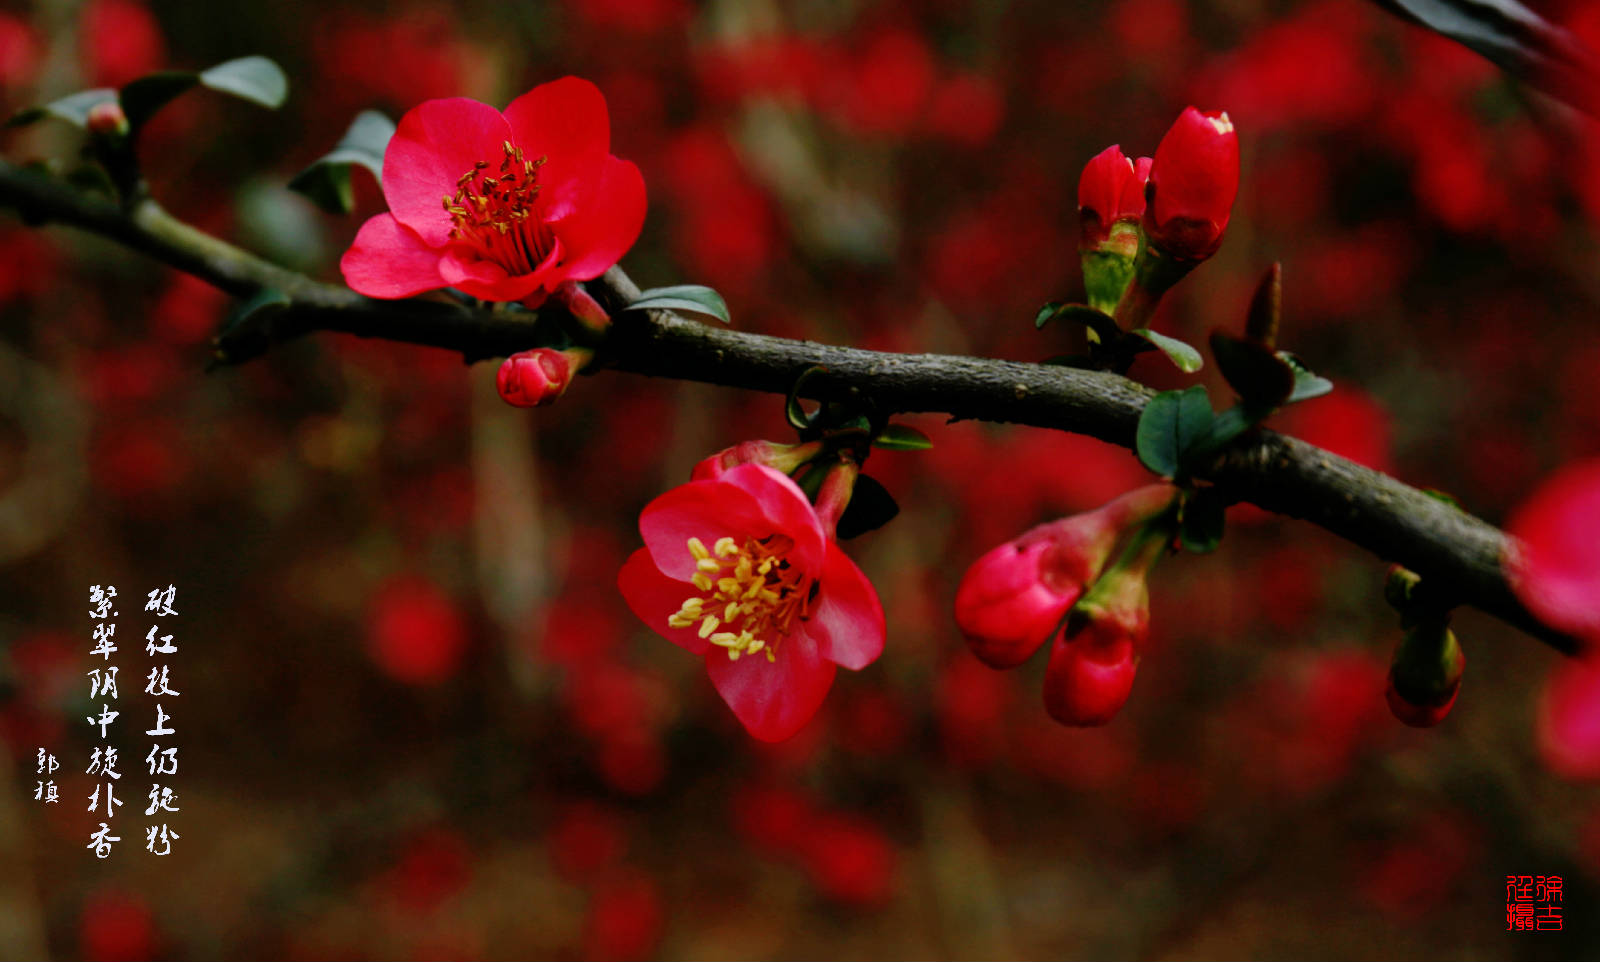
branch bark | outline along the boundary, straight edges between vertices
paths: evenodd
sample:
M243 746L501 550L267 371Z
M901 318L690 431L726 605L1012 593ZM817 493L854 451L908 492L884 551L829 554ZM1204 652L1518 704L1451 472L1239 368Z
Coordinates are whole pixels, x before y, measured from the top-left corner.
M804 394L816 400L868 400L882 413L925 412L1083 433L1131 449L1139 416L1153 391L1116 374L974 357L877 352L714 328L665 311L619 313L640 292L622 270L615 266L589 287L617 317L599 359L603 368L785 394L802 371L819 364L827 370L806 380ZM78 191L56 180L0 161L0 205L14 208L31 224L60 223L105 236L245 299L275 289L288 300L283 309L255 314L218 335L219 360L241 364L282 341L318 330L415 343L459 352L469 362L507 355L536 345L533 314L492 313L457 303L429 300L380 301L288 271L175 220L152 199L140 199L128 209ZM1205 475L1229 497L1318 525L1383 558L1419 572L1434 597L1480 609L1567 653L1577 651L1576 640L1543 625L1515 598L1500 563L1508 541L1502 531L1413 487L1294 438L1263 430L1231 446Z

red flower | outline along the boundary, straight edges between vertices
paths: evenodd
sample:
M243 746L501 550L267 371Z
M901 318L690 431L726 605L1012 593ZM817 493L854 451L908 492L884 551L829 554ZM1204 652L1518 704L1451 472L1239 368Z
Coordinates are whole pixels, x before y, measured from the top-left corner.
M1591 780L1600 779L1600 662L1592 658L1581 658L1559 664L1548 680L1539 702L1536 722L1537 744L1541 758L1553 772L1570 779Z
M1065 725L1083 727L1104 725L1110 722L1129 698L1137 670L1143 638L1137 641L1129 634L1103 633L1105 637L1089 638L1081 636L1069 639L1065 633L1056 636L1047 667L1043 690L1045 706L1052 718ZM1148 633L1147 617L1140 633Z
M1170 485L1161 484L1142 487L1117 498L1098 509L1040 525L984 554L969 568L956 592L955 611L956 622L974 654L988 666L1001 670L1022 664L1050 637L1066 613L1099 574L1119 534L1129 526L1144 522L1170 505L1175 492Z
M609 154L609 120L604 97L589 81L569 77L539 86L513 101L504 112L466 98L431 99L410 110L401 120L385 154L383 190L391 211L366 222L340 263L347 282L355 290L373 297L398 298L446 286L491 301L523 301L534 307L564 282L590 280L614 264L638 237L645 214L645 188L637 166Z
M1081 227L1080 247L1095 248L1109 239L1113 225L1119 221L1137 221L1145 214L1145 189L1153 162L1151 158L1139 158L1136 162L1123 154L1119 145L1113 145L1091 159L1082 172L1078 188L1078 199Z
M646 547L631 555L619 574L619 586L631 610L667 639L705 658L712 682L747 730L762 741L779 741L794 735L818 710L839 665L858 670L878 658L887 632L882 607L869 580L826 534L814 508L788 476L758 464L733 467L714 480L691 481L659 496L641 512L640 529Z
M1145 229L1151 244L1165 253L1180 260L1197 261L1210 257L1220 245L1238 189L1240 162L1238 139L1226 112L1204 113L1189 106L1164 136L1157 149L1150 170L1150 201L1145 213Z
M1600 645L1600 458L1567 467L1538 489L1512 518L1506 529L1516 539L1505 565L1516 593L1530 611L1550 626Z

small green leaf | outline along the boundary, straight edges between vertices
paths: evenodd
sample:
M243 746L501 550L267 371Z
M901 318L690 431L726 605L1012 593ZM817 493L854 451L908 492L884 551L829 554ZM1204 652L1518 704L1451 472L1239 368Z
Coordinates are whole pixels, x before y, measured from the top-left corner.
M1291 366L1259 341L1236 337L1218 329L1211 332L1209 339L1210 348L1225 379L1245 403L1256 408L1275 408L1286 402L1295 386L1295 372Z
M805 411L801 403L800 396L806 382L818 373L824 373L827 369L819 364L807 368L798 375L787 395L785 413L787 421L791 427L800 432L807 432L812 426L811 417Z
M1179 537L1184 548L1195 553L1208 553L1217 549L1223 536L1225 524L1225 509L1214 488L1204 488L1192 493L1184 502Z
M1136 431L1136 451L1142 463L1156 474L1170 478L1177 477L1183 472L1184 464L1197 443L1208 436L1214 415L1204 386L1196 385L1186 390L1162 392L1151 399L1142 413Z
M698 314L711 317L725 324L731 324L731 319L725 302L720 294L711 288L699 285L678 285L641 291L640 297L625 307L624 311L655 309Z
M1156 332L1147 328L1130 330L1129 334L1145 340L1165 354L1179 370L1185 373L1195 373L1203 368L1203 360L1200 352L1184 341Z
M916 428L903 424L889 424L872 442L873 446L886 450L906 451L930 449L933 445L928 436Z
M156 113L169 102L199 84L199 75L190 71L163 71L142 76L132 81L121 90L118 97L129 124L131 131L137 132Z
M68 122L80 128L86 127L88 113L96 104L117 100L117 90L110 88L95 88L74 93L44 105L26 108L13 115L4 126L8 128L22 127L49 116Z
M1277 356L1289 365L1294 374L1294 386L1285 403L1297 402L1325 395L1333 390L1332 382L1315 374L1292 353L1279 351Z
M279 108L287 98L288 81L282 69L271 59L261 56L248 56L224 62L201 72L198 76L199 83L210 89L235 96L271 109Z
M339 142L331 151L315 161L289 182L289 188L303 194L329 213L346 214L352 210L354 203L350 171L355 164L369 169L381 186L383 161L386 148L396 128L394 122L380 112L369 110L358 114Z
M218 362L239 363L253 359L266 351L272 342L270 324L257 323L287 308L292 300L282 291L275 288L267 288L238 305L224 321L216 339Z
M1120 330L1111 316L1096 308L1083 304L1070 303L1062 304L1052 302L1041 308L1035 319L1036 328L1042 328L1045 324L1055 320L1063 320L1081 324L1093 331L1106 343L1110 343L1120 334Z
M1216 453L1236 438L1253 428L1272 413L1272 409L1255 409L1241 403L1222 411L1215 416L1206 437L1194 447L1194 456L1201 457Z
M896 516L899 511L898 505L883 485L871 477L863 474L857 477L850 500L837 522L836 533L839 540L846 540L881 527Z

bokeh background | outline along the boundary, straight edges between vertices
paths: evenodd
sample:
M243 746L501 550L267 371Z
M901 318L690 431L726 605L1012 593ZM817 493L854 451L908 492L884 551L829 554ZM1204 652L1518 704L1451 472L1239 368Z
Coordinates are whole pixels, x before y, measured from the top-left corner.
M208 339L231 306L218 292L103 241L59 230L32 231L6 216L0 230L0 958L90 958L1574 958L1600 955L1600 798L1541 761L1534 719L1556 654L1472 611L1456 619L1469 667L1456 711L1435 731L1404 729L1383 706L1384 671L1400 632L1381 598L1383 563L1311 527L1240 509L1218 554L1165 561L1154 576L1153 639L1130 704L1105 730L1057 727L1040 704L1042 660L999 674L969 656L949 616L956 580L978 554L1036 522L1094 506L1148 478L1130 452L1062 433L913 418L936 443L927 454L876 454L866 466L902 503L897 521L846 546L880 590L890 621L886 654L864 672L842 672L820 716L792 742L764 747L745 736L692 658L635 622L614 588L641 507L709 452L753 436L786 440L781 398L610 373L583 380L553 409L511 410L494 396L493 368L422 348L322 334L242 366L205 373ZM143 154L155 195L179 216L293 267L336 280L338 255L382 199L359 171L357 216L332 218L284 188L365 107L397 114L427 97L467 94L496 104L567 72L593 79L609 99L615 153L640 164L651 198L644 236L622 263L642 286L704 282L725 293L739 329L873 347L1036 360L1072 349L1070 332L1032 329L1038 304L1077 297L1075 186L1083 162L1110 143L1146 156L1185 104L1229 110L1241 135L1245 178L1224 249L1168 299L1156 327L1200 343L1211 326L1239 323L1256 277L1274 259L1285 265L1285 342L1338 389L1279 417L1278 426L1500 519L1558 464L1600 450L1599 143L1592 124L1508 81L1485 61L1359 0L1120 0L1113 2L658 0L239 4L41 1L0 6L0 106L6 112L85 87L261 52L285 65L292 95L277 113L199 91L174 102L148 132ZM143 851L144 653L138 600L175 584L179 840L165 859ZM88 853L90 584L122 592L122 842L104 862ZM1563 933L1507 933L1502 894L1508 873L1566 878ZM50 124L3 135L6 158L75 160L78 134ZM62 759L60 805L32 801L39 746ZM1600 3L1541 8L1594 38ZM1133 374L1162 389L1195 381L1147 357Z

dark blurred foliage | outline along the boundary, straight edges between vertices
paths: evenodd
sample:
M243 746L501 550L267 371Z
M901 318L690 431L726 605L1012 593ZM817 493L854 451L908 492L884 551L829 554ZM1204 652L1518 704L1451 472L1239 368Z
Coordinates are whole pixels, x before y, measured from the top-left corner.
M1038 698L1043 662L996 674L969 656L949 618L954 585L973 558L1035 522L1097 505L1148 477L1129 452L1065 434L913 417L937 447L867 463L903 505L899 520L848 545L887 607L890 644L879 663L840 676L821 715L792 742L768 747L746 738L691 658L634 621L614 589L640 507L707 453L749 437L785 438L780 398L605 373L582 381L553 409L514 411L495 399L492 367L397 344L318 335L239 368L201 373L225 297L105 242L6 221L0 235L0 738L13 758L0 803L0 955L104 958L1579 957L1599 952L1600 809L1591 789L1550 775L1533 749L1534 704L1557 655L1474 612L1456 619L1469 664L1463 697L1438 730L1406 730L1385 712L1382 676L1400 631L1381 599L1382 563L1310 527L1241 508L1219 554L1166 561L1154 576L1153 641L1128 708L1105 730L1068 730L1048 721ZM1285 343L1339 387L1279 418L1282 428L1500 518L1557 464L1600 449L1596 129L1466 52L1355 0L1095 3L605 0L527 3L40 3L0 12L0 107L7 111L82 87L259 52L280 60L293 82L278 113L198 92L184 96L147 133L143 154L155 195L183 218L325 279L379 192L358 172L358 217L325 217L283 186L365 107L397 114L423 98L467 94L496 104L565 72L592 78L609 98L614 153L640 164L651 196L645 235L623 264L643 286L693 281L721 289L740 329L879 348L1037 359L1071 350L1071 336L1028 323L1041 302L1077 297L1075 186L1082 163L1111 142L1146 156L1185 104L1230 111L1244 147L1244 183L1223 250L1168 299L1156 326L1200 343L1211 326L1239 324L1256 277L1274 259L1285 264ZM128 778L121 846L104 862L87 853L87 587L110 582L130 598L176 584L180 840L165 860L143 852L138 777ZM1506 933L1500 895L1507 873L1567 877L1563 934ZM66 127L7 134L6 156L72 158L79 144ZM62 757L62 804L31 802L37 747ZM1600 43L1600 3L1545 8ZM134 689L118 734L132 758L149 701ZM1133 373L1163 389L1191 380L1147 357Z

